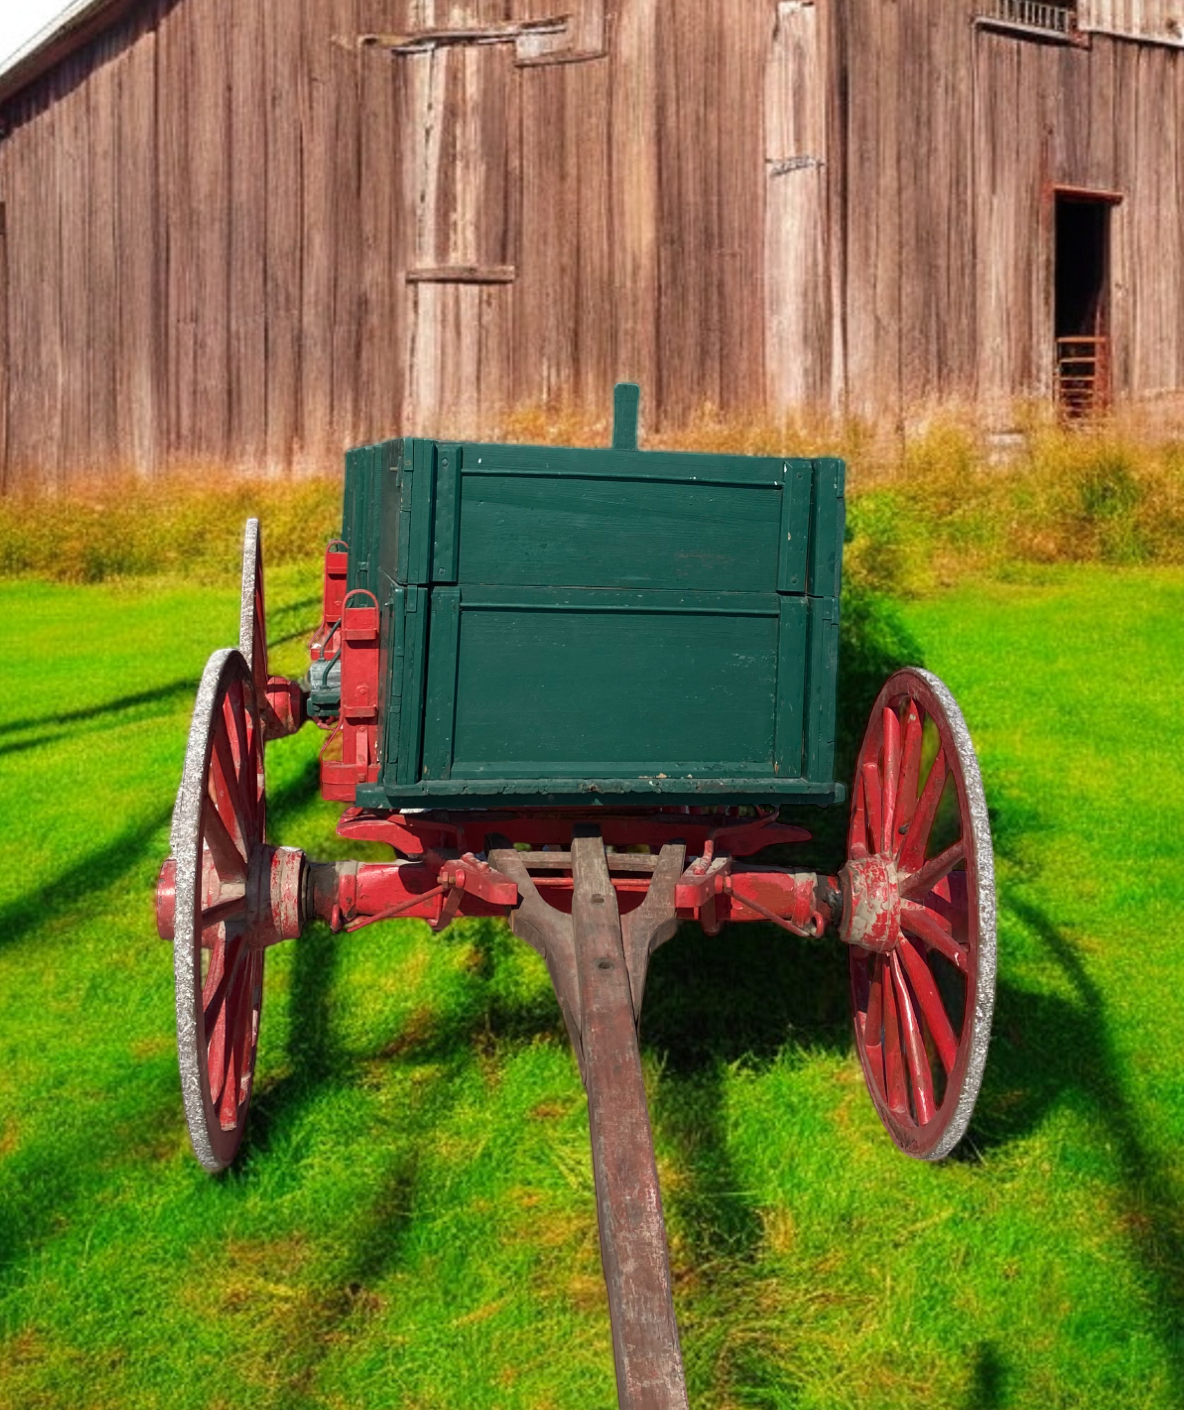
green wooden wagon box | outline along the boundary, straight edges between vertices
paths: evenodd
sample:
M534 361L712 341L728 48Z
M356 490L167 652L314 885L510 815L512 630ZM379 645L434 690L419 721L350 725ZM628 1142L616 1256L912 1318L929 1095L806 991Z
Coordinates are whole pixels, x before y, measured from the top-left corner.
M354 450L347 455L343 539L349 544L348 589L372 592L381 613L379 780L358 786L356 802L370 808L588 805L751 803L795 799L826 805L844 796L832 777L844 480L841 460L640 451L637 447L637 392L618 387L612 449L580 449L400 439Z

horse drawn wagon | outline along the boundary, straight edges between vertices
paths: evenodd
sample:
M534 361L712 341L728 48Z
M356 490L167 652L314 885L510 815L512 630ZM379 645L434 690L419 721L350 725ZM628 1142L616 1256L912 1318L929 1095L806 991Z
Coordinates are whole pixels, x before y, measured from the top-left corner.
M687 1404L637 1035L652 952L691 920L713 935L727 923L762 922L847 947L856 1045L872 1100L891 1138L906 1154L931 1160L949 1153L968 1125L985 1062L994 986L993 855L979 771L961 712L939 679L917 668L893 673L874 702L855 769L846 858L830 876L753 859L764 849L810 836L778 819L781 804L839 804L846 794L833 777L844 471L841 461L639 451L636 387L617 387L612 449L583 450L398 439L347 455L342 537L325 551L323 622L313 637L308 685L269 675L259 525L247 524L239 647L213 653L201 680L157 903L159 933L174 943L178 1046L185 1111L196 1157L213 1172L234 1160L248 1117L267 951L319 920L344 933L390 918L420 918L438 932L459 916L501 916L546 962L587 1092L594 1178L620 1403L629 1410L674 1410ZM319 862L267 839L264 745L312 721L322 728L321 791L345 805L338 834L392 846L389 863Z

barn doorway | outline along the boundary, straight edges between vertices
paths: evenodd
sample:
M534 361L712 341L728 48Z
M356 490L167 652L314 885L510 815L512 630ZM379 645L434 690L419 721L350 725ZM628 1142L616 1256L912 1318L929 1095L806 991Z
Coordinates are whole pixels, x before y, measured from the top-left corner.
M1054 273L1054 331L1056 354L1056 396L1062 414L1070 418L1087 417L1105 409L1110 399L1109 271L1110 265L1110 215L1117 198L1110 194L1057 190L1055 194Z

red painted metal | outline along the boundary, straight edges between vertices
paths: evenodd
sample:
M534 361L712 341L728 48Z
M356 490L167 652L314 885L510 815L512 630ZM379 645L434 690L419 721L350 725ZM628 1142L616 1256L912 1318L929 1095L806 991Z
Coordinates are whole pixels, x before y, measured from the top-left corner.
M379 768L377 743L380 691L380 610L377 600L371 592L359 589L346 594L342 600L340 624L341 698L339 722L321 754L322 796L331 800L352 801L357 784L378 781ZM340 757L328 745L339 741Z
M333 540L326 547L323 577L323 600L321 621L310 643L310 654L313 661L332 658L339 648L339 636L348 572L348 547L342 540Z

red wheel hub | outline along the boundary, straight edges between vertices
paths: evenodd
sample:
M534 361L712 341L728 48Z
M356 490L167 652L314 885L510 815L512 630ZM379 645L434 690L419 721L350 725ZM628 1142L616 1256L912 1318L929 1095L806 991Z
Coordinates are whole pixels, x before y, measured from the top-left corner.
M901 903L897 868L893 859L880 854L850 860L841 870L839 876L842 891L843 903L840 937L844 943L879 953L888 953L895 949L900 938Z

